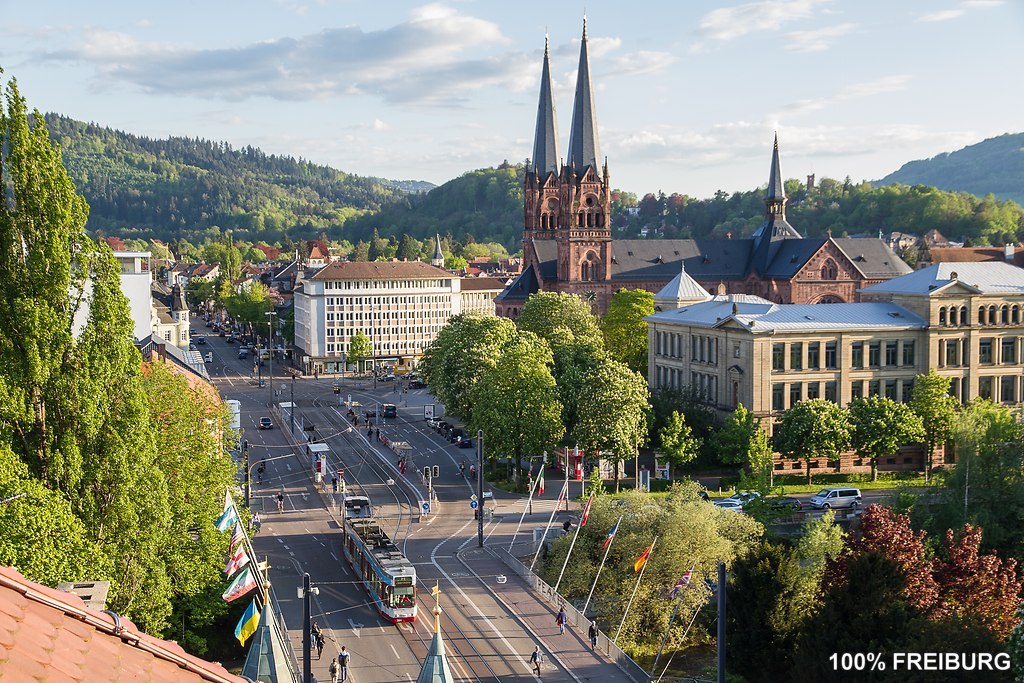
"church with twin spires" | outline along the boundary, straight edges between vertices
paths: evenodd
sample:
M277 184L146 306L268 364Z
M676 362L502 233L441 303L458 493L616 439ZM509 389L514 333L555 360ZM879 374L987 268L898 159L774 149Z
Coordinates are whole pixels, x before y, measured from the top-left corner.
M612 294L620 289L645 289L657 294L671 282L692 280L711 294L753 294L777 303L835 303L859 301L859 289L912 271L881 238L804 237L785 220L786 199L780 167L777 136L772 153L764 221L749 239L656 239L612 240L610 222L611 188L608 160L601 157L584 21L567 157L560 157L557 120L547 39L545 45L532 158L528 162L524 186L523 271L495 300L496 314L515 319L528 297L537 291L573 293L591 302L596 313L604 314Z

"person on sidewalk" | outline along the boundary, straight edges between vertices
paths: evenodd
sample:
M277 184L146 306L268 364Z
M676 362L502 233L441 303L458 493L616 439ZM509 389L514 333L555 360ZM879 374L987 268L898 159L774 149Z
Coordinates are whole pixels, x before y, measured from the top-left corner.
M589 627L588 632L592 647L592 650L596 650L596 647L598 635L599 632L596 623L596 621L592 621Z
M561 607L559 612L556 617L556 624L559 628L559 633L560 635L564 634L565 630L565 626L567 622L567 615L563 607Z
M343 683L347 680L349 663L350 663L350 655L346 650L346 646L343 645L340 650L338 659L342 683Z
M532 653L530 657L530 661L537 676L540 677L541 673L540 665L543 657L539 645L537 645Z
M339 667L337 660L337 658L334 658L329 666L329 672L331 676L331 683L338 683Z
M316 644L318 660L322 657L322 652L324 648L325 644L325 636L321 633L317 634Z

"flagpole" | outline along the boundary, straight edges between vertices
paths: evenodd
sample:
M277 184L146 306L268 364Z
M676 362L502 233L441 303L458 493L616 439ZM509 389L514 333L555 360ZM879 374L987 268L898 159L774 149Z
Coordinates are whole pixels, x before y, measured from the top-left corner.
M665 635L662 641L652 667L650 676L653 678L656 668L669 637L671 627L675 618L682 600L683 591L678 591L678 584L672 589L678 593L676 600L676 604L672 612ZM687 574L687 582L683 587L684 591L692 580L693 573L695 569L695 560Z
M580 524L577 525L576 531L571 542L570 547L562 567L554 588L554 592L557 596L559 586L562 579L573 549L582 527L586 520L581 517ZM588 499L587 508L591 505L592 501Z
M648 558L644 563L639 574L633 591L626 607L623 618L612 642L615 645L627 618L629 609L634 598L647 565L649 564L649 558L653 551L653 548L657 540L657 536L656 536L649 547L650 552L646 553Z
M527 503L522 514L509 546L509 552L511 553L514 544L528 509L532 504L532 497L540 479L538 478L532 482ZM532 478L532 467L529 473Z
M544 530L541 540L530 566L531 573L542 548L547 535L548 531L561 502L561 496L567 494L567 487L568 483L566 482L560 495L553 509L547 525Z
M588 607L595 590L601 572L606 561L615 536L613 535L606 546L604 555L591 589L581 613L586 617L587 607ZM622 517L620 514L620 517L613 528L617 530L617 526L621 521Z
M569 464L570 458L568 449L566 447L565 452L565 492L566 496L565 503L565 511L569 513L569 498L568 500L569 490L568 488L569 484Z
M703 605L702 603L695 611L681 639L684 641ZM662 672L655 683L659 683L664 676L678 650L676 650L668 660Z

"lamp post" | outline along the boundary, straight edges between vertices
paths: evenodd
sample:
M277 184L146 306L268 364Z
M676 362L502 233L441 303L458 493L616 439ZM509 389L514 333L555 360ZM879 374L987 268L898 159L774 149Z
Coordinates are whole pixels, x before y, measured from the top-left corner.
M377 387L375 342L374 327L374 322L373 315L376 310L371 298L370 313L370 332L371 354L371 373L373 377L373 385L375 391Z
M270 360L269 372L270 382L270 388L271 406L272 408L274 403L273 382L273 336L274 318L277 314L275 310L271 310L264 314L268 316L269 340L268 344Z
M291 384L290 383L291 389L291 405L289 418L290 422L290 426L292 434L294 434L294 426L295 422L294 418L295 406L294 392L296 376L293 373Z

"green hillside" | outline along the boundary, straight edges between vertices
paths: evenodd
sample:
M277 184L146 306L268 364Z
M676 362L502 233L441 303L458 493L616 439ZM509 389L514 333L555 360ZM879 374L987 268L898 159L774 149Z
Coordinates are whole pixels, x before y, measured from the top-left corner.
M874 184L881 185L897 183L908 185L923 184L950 191L963 191L982 197L990 193L1002 200L1012 200L1024 206L1024 133L1000 135L951 153L943 153L930 159L911 161Z
M51 138L61 144L64 161L77 187L91 205L88 229L125 237L185 238L198 243L232 229L237 236L276 242L289 232L294 236L314 235L322 231L338 232L346 221L401 199L411 191L420 192L434 186L422 181L398 181L361 177L291 157L270 155L250 146L235 150L225 143L179 137L155 140L85 123L55 114L45 115Z

